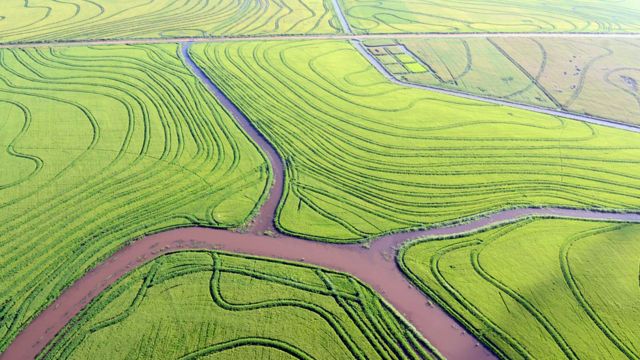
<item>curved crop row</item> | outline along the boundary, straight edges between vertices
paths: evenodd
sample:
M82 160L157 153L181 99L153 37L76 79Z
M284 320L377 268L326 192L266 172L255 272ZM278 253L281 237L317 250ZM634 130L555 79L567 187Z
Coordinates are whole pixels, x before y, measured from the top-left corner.
M6 112L9 138L0 137L0 146L7 148L11 161L0 163L0 172L19 176L0 185L0 349L0 353L24 326L69 285L95 264L123 246L127 240L172 227L190 225L225 227L239 226L252 216L266 193L271 174L263 155L199 81L183 65L177 54L177 45L149 46L148 45L0 51L0 105Z
M212 354L231 352L235 358L263 358L284 353L299 359L333 358L338 359L429 359L429 345L370 289L348 275L299 264L217 252L195 251L166 255L132 272L103 293L78 315L56 338L39 357L43 359L78 359L96 357L118 358L135 354L154 359L169 358L193 359Z
M447 33L470 32L636 32L640 30L640 7L635 0L625 0L613 2L605 1L562 0L550 2L541 0L525 1L496 0L492 1L462 0L436 0L432 1L416 0L341 0L343 8L352 29L357 33L405 33L443 32Z
M31 41L50 41L92 39L152 38L165 37L190 37L273 34L333 33L338 31L330 24L334 16L332 5L322 0L305 1L283 0L271 0L263 1L245 0L237 1L227 0L219 1L197 0L131 0L124 2L97 2L80 0L60 1L41 1L39 6L26 1L6 0L0 10L0 42Z
M287 165L285 194L276 221L282 230L296 235L333 241L356 241L395 231L427 227L440 223L455 221L508 208L546 206L631 211L640 210L640 177L637 172L640 155L640 135L623 131L526 111L433 93L390 83L347 43L334 41L201 44L191 48L195 60L277 148Z
M570 220L540 220L523 221L478 233L455 238L434 238L415 242L401 249L398 261L403 271L423 290L463 323L465 327L503 358L587 358L640 359L637 341L640 335L640 312L637 307L639 242L638 237L638 225Z

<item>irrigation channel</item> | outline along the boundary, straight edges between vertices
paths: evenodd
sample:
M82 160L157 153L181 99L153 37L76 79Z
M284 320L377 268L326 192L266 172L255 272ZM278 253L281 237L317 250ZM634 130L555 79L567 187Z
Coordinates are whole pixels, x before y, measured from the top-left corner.
M0 42L0 48L23 48L84 46L118 44L158 44L191 42L198 43L248 41L285 41L308 40L363 40L386 39L429 39L452 38L528 38L532 37L539 38L615 38L640 39L640 33L615 33L561 32L551 33L529 32L482 32L460 33L429 32L431 33L395 33L373 34L321 34L247 35L221 36L183 37L144 38L75 40L43 41L34 41Z
M401 85L494 104L518 108L545 114L636 132L640 132L640 126L623 123L609 119L575 113L563 110L548 108L473 94L461 91L414 83L400 80L387 71L385 67L371 54L367 51L361 41L377 39L430 39L453 38L497 38L501 37L572 38L640 38L640 33L479 33L411 33L389 34L353 34L349 25L341 11L337 12L341 24L347 34L289 35L243 36L213 37L165 38L129 39L80 40L76 41L0 43L0 48L22 48L57 47L130 44L197 43L209 43L243 41L285 41L320 40L339 40L350 41L357 50L372 63L377 70L391 81ZM339 9L338 0L333 0L335 8Z
M34 319L16 338L1 356L2 360L33 359L79 311L108 287L130 271L153 259L165 254L183 250L204 249L215 249L237 253L303 262L351 274L366 282L394 307L433 345L448 359L490 359L496 356L470 335L451 317L443 310L433 303L407 280L395 262L397 249L408 241L418 238L466 233L532 216L547 217L566 217L602 221L640 222L640 214L627 214L553 208L536 208L505 210L459 224L388 235L375 240L368 247L361 244L333 244L306 240L284 235L277 232L274 226L274 216L283 191L285 173L283 163L276 150L257 130L247 118L205 74L191 59L188 43L182 45L181 50L185 63L229 112L246 132L265 152L271 164L274 176L274 182L268 199L247 232L242 233L221 229L194 227L176 229L146 236L121 249L74 283L54 302ZM271 236L264 235L265 230L272 230L275 235Z
M599 117L584 115L561 110L532 105L506 100L477 95L461 91L447 89L400 80L392 74L376 59L374 55L369 52L360 40L352 40L351 43L360 53L364 57L382 74L390 81L400 85L439 93L493 104L518 108L526 110L585 122L640 133L640 126L636 125L627 124Z
M515 107L522 109L555 116L559 116L575 120L636 132L640 132L640 126L627 124L599 117L583 115L561 110L548 108L489 97L482 96L460 91L431 86L400 80L388 71L383 64L370 53L362 43L362 39L352 38L350 40L352 44L360 53L364 57L382 74L390 81L397 84L410 87L468 99L486 102L498 105ZM338 0L332 0L334 9L339 20L343 31L347 34L354 36L352 29Z

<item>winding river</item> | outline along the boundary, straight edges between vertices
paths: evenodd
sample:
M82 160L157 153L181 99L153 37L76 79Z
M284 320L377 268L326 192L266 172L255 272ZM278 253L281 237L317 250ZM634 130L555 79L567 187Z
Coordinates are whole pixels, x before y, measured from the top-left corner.
M220 229L193 227L170 230L144 237L123 248L78 280L26 327L0 357L2 360L33 359L80 310L110 285L138 266L167 253L190 249L215 249L245 254L303 262L348 273L357 277L368 284L396 309L430 342L448 359L490 359L496 357L464 330L456 321L431 301L405 278L395 262L396 251L404 242L421 237L457 234L476 230L532 216L557 217L569 217L596 220L640 222L640 214L624 214L552 208L506 210L461 224L388 235L373 241L370 247L356 244L344 245L310 241L284 235L277 232L274 226L274 218L284 187L284 168L282 160L273 146L259 132L247 118L205 74L191 59L188 43L182 45L181 50L185 63L229 112L252 139L261 147L271 164L274 181L269 197L247 233L241 233ZM261 235L266 230L273 230L274 236Z

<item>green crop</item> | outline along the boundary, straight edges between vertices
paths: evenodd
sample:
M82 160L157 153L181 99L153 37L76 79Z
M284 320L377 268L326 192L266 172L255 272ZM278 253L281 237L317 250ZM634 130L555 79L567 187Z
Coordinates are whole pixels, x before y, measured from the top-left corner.
M300 41L296 42L254 42L196 45L191 50L197 62L279 150L287 165L285 196L276 221L281 229L291 234L331 241L358 241L386 233L457 221L507 208L546 206L632 211L640 208L640 134L590 124L508 107L467 100L394 84L385 78L346 41Z
M633 224L564 220L528 220L457 238L427 239L403 248L399 257L399 263L407 275L427 294L457 318L470 331L503 358L513 359L528 358L538 359L583 358L632 359L640 357L640 350L637 346L640 335L640 309L638 305L638 259L640 255L640 226Z
M413 33L434 32L447 33L470 32L637 32L640 28L640 3L634 0L623 0L614 2L599 0L524 0L520 1L506 0L435 0L431 1L419 0L383 0L379 1L357 0L340 0L351 27L356 33L399 33L408 32Z
M338 32L332 5L329 0L308 0L304 1L278 0L255 1L249 0L236 1L226 0L212 1L156 0L97 1L75 0L60 1L54 0L43 0L36 3L19 0L3 0L0 10L0 41L5 42L57 41L64 40L197 37L241 35L329 33Z
M129 274L100 295L65 328L40 356L44 359L68 358L72 359L105 358L112 359L130 357L161 359L194 359L213 354L224 359L287 359L292 356L301 359L417 359L430 358L431 347L412 328L369 288L348 275L305 265L223 253L203 252L183 252L163 256Z
M94 265L136 237L173 227L191 225L234 227L245 223L256 211L267 190L271 173L261 153L195 76L190 73L177 55L177 44L166 45L114 46L59 48L31 50L0 50L0 148L0 189L0 352L4 349L22 328L69 285Z

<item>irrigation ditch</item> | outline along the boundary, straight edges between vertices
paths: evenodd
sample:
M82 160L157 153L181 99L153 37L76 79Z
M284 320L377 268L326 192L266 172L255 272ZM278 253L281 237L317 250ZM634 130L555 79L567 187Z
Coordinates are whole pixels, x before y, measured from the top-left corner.
M367 283L398 311L444 356L450 359L488 359L496 357L472 336L468 334L460 324L434 303L405 277L396 262L397 251L406 243L415 239L469 233L530 217L565 217L601 221L640 222L640 214L602 212L585 210L552 208L530 208L506 210L432 228L385 235L366 244L334 244L301 239L279 233L274 222L285 184L285 170L283 162L275 148L252 124L243 113L194 62L189 53L189 42L181 45L181 53L186 64L233 117L250 138L258 144L270 162L273 173L273 182L269 197L252 223L244 232L198 227L179 228L148 235L124 247L78 280L26 327L0 357L0 359L33 359L79 311L104 290L130 271L162 255L178 251L200 249L215 249L237 253L302 262L348 273Z

